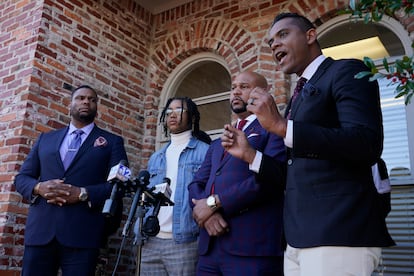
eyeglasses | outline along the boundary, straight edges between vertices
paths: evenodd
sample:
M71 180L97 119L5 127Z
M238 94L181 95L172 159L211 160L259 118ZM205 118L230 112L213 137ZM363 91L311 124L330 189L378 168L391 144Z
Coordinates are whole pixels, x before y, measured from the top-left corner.
M180 116L182 113L188 111L185 109L181 108L178 108L174 109L167 109L165 112L166 115L169 116L173 113L178 116Z

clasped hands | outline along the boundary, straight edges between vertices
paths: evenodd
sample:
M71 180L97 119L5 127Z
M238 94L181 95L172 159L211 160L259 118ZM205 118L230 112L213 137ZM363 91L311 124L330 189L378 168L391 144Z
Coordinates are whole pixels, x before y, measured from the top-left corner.
M41 196L46 199L47 199L47 203L63 206L65 204L73 204L79 201L80 188L79 187L64 183L64 180L58 179L53 179L43 182L39 182L35 187L33 194Z
M205 198L200 200L192 199L194 205L193 212L193 217L199 226L201 228L205 228L209 235L210 236L220 236L230 231L227 223L219 212L214 212L207 204Z

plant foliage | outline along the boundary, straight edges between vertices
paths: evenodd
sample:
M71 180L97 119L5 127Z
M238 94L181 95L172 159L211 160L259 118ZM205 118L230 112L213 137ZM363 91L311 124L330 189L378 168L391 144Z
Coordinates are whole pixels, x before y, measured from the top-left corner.
M391 65L389 64L387 59L385 57L382 62L386 73L380 72L370 57L364 57L364 62L370 70L358 73L354 78L362 78L369 75L372 82L380 78L385 78L389 79L391 84L393 83L398 84L396 90L396 98L405 96L405 103L406 105L410 103L414 92L414 68L413 57L403 56L402 59L397 59L395 63ZM382 20L383 15L393 16L395 12L402 12L410 16L414 14L413 0L350 0L349 4L349 8L342 13L350 13L352 19L359 19L363 18L364 23L375 22Z

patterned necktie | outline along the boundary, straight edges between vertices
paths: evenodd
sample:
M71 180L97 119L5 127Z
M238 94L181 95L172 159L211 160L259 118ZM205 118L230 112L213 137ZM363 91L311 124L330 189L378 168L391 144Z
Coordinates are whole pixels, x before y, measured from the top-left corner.
M306 78L302 77L297 81L296 87L295 87L291 102L289 112L287 116L287 119L290 119L291 111L294 103L299 94L303 88L307 80Z
M73 160L77 152L80 147L82 141L81 137L84 132L83 131L83 130L78 129L71 133L74 134L75 134L75 136L70 144L68 148L68 150L63 160L63 163L65 170L67 169Z
M243 130L243 128L246 124L248 121L249 120L243 119L241 120L240 120L237 126L237 127L239 130Z

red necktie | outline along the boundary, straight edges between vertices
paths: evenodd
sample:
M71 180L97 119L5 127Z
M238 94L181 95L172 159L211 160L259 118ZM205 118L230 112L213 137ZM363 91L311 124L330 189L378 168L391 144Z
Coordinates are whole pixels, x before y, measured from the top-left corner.
M249 120L243 119L241 120L240 120L237 126L237 127L239 130L243 130L243 128L246 124L248 121Z
M297 81L297 83L293 93L290 107L289 112L287 116L287 119L290 119L291 111L292 108L294 103L304 86L307 80L306 78L302 77Z

